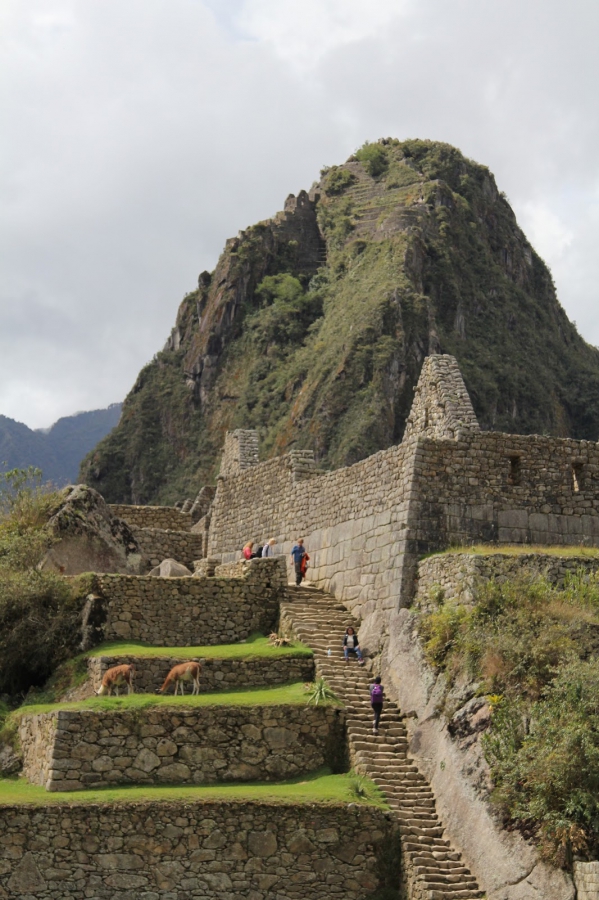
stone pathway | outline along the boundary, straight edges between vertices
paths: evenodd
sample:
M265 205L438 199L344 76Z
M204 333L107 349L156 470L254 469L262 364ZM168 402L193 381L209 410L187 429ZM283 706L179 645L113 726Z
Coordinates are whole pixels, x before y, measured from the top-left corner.
M474 877L463 863L460 856L442 836L444 830L436 814L434 796L428 783L408 756L408 736L396 703L385 701L379 735L373 735L368 686L371 679L355 660L345 663L340 646L345 629L350 625L357 629L357 623L334 595L309 587L288 587L288 602L281 603L281 624L314 650L317 677L323 676L347 708L350 758L355 769L370 776L383 792L399 823L402 847L404 887L409 900L466 900L483 897Z

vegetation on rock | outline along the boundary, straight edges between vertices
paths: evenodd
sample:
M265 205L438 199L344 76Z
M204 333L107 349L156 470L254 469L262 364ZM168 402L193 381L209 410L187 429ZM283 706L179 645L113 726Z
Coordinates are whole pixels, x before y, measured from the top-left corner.
M400 440L422 362L427 353L444 352L456 355L482 428L524 433L536 432L596 440L599 433L599 351L584 343L557 300L550 273L526 239L488 169L465 158L456 148L437 142L387 140L365 145L343 165L326 169L313 192L288 199L285 212L246 230L228 243L213 274L202 273L197 290L184 297L168 344L141 373L125 402L120 425L91 452L82 466L81 478L113 502L164 503L195 494L203 483L213 481L226 428L255 428L259 431L261 452L266 457L292 449L312 448L323 468L349 464Z
M54 539L51 532L44 526L56 510L59 500L58 494L45 493L40 484L40 474L37 469L13 470L0 476L0 693L14 695L25 692L32 686L43 684L57 666L74 653L80 633L81 602L77 585L68 583L56 574L39 570L38 566Z
M495 787L493 796L509 821L528 835L534 835L544 856L561 865L570 866L573 853L589 854L594 859L599 849L599 574L569 577L561 590L541 578L487 583L478 587L472 607L447 603L422 618L419 627L428 661L445 671L450 684L466 679L477 684L479 694L488 696L492 711L490 732L481 739Z

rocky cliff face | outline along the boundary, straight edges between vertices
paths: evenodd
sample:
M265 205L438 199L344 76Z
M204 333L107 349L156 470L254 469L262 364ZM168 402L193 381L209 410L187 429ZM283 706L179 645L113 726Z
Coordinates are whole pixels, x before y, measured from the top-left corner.
M120 424L84 461L81 477L113 502L166 502L195 493L203 482L213 480L225 429L256 428L262 452L270 456L291 449L311 448L324 468L349 464L401 439L422 360L430 353L447 352L456 355L482 429L546 433L596 440L599 435L599 351L583 342L557 300L550 273L526 239L488 170L447 145L434 142L385 140L365 147L344 164L324 171L318 185L287 200L284 211L229 240L213 274L202 273L196 290L184 298L172 333L163 351L141 372L124 405Z

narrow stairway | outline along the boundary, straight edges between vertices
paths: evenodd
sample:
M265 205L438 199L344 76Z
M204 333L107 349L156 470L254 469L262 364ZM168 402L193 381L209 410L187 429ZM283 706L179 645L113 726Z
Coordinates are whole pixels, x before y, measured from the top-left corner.
M357 629L357 622L333 595L310 587L291 587L287 589L288 601L281 604L281 624L314 650L317 677L323 676L347 709L347 722L351 763L356 770L368 775L379 786L399 822L404 862L406 886L410 900L469 900L483 896L474 877L463 863L460 856L442 836L444 830L436 814L434 796L428 782L408 756L408 735L396 704L386 699L378 735L372 734L372 713L369 700L369 676L354 658L346 663L340 648L345 630L350 625Z

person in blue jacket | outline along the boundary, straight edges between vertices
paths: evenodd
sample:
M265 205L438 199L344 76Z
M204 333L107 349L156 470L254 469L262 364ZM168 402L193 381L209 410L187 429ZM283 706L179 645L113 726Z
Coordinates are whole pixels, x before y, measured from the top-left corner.
M296 585L299 586L303 578L302 564L305 556L306 556L306 552L303 539L298 539L297 544L294 545L291 551L291 556L293 561L296 579Z

